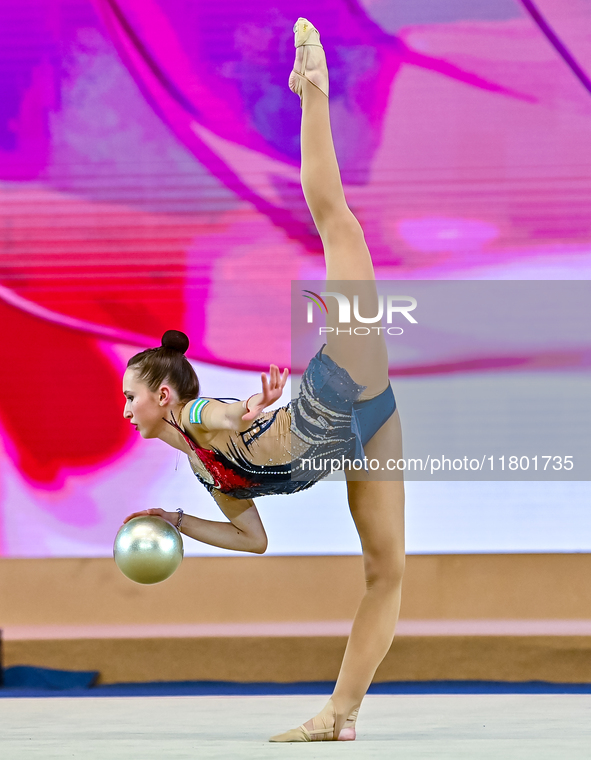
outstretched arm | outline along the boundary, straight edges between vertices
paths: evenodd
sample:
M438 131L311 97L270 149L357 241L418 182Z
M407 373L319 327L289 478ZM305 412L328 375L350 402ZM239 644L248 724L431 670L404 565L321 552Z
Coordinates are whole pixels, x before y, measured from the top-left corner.
M266 373L261 373L262 392L253 394L248 400L227 404L213 400L209 400L201 412L199 424L203 432L214 432L220 430L233 430L239 432L243 432L251 426L251 422L265 409L281 397L289 374L287 368L280 374L278 366L271 364L268 378ZM193 424L188 416L183 422L186 428ZM190 405L186 405L186 414L189 415Z
M231 550L263 554L267 547L267 537L257 509L252 499L241 500L216 491L212 494L216 502L230 522L210 521L184 513L181 528L182 533L203 543ZM159 516L176 526L178 518L178 512L167 512L161 509L154 508L134 513L125 518L124 523L138 516L148 515Z

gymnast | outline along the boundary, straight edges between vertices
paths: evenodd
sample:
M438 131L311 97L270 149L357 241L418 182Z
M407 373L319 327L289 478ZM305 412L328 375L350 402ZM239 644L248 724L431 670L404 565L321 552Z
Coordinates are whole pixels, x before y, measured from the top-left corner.
M166 331L160 347L145 350L130 359L122 383L126 399L124 415L144 438L158 438L187 455L194 473L208 489L228 521L219 522L153 508L127 516L126 521L140 514L160 515L189 537L221 548L263 554L268 540L253 499L261 495L297 492L309 487L328 471L305 468L302 460L340 457L373 459L381 463L377 470L345 468L348 503L362 546L366 589L356 613L334 692L320 713L297 728L270 738L274 742L354 740L357 713L377 668L392 643L399 611L404 559L404 490L401 476L385 478L382 467L387 458L401 457L401 433L398 413L388 377L388 359L383 330L373 330L367 335L327 332L326 345L313 357L304 373L297 398L276 410L264 411L281 397L289 372L271 364L269 374L261 373L262 390L244 401L229 403L200 395L198 378L184 354L190 344L183 332ZM372 260L360 225L346 203L333 143L329 117L328 70L318 31L305 19L299 18L294 28L296 57L288 85L301 99L301 180L304 196L323 244L329 290L363 298L368 310L378 304ZM328 309L327 326L336 325L336 309Z

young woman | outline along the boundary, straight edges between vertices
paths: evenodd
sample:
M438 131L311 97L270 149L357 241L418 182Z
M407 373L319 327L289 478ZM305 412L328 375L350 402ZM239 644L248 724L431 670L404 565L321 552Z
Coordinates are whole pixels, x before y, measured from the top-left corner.
M274 493L291 493L310 486L328 471L306 469L301 463L306 459L364 456L379 463L377 468L346 469L348 501L363 550L366 590L355 617L335 689L322 712L301 726L271 738L275 742L354 739L357 712L376 670L391 645L398 616L404 560L404 494L402 480L384 474L386 460L401 457L401 436L399 419L389 382L387 352L382 330L371 330L365 336L334 329L303 375L297 400L273 411L263 411L281 397L288 373L271 364L269 377L262 373L262 390L245 401L230 403L199 396L199 381L184 355L189 343L185 335L172 330L165 333L161 347L142 352L130 360L122 383L126 400L124 415L144 438L158 438L187 454L194 472L211 493L229 522L217 522L155 509L129 515L156 514L176 525L184 534L206 543L233 550L264 553L268 541L252 497ZM366 313L376 314L377 295L372 261L360 225L346 204L333 144L329 118L327 65L318 31L305 19L300 18L295 25L296 60L288 85L301 98L301 178L304 195L323 243L330 289L364 301ZM336 309L328 309L327 326L338 326Z

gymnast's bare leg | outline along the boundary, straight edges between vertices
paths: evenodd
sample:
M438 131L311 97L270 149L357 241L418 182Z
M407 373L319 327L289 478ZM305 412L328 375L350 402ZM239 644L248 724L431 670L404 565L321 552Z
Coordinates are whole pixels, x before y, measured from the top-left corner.
M366 590L357 611L334 692L324 709L304 726L312 740L354 740L356 713L379 665L391 645L399 612L404 559L404 490L402 480L379 481L379 473L347 472L347 487L350 510L360 537L363 554ZM319 47L307 47L305 78L300 77L302 104L301 149L302 155L301 178L304 195L323 243L328 281L338 281L339 292L345 292L349 281L352 293L362 290L369 301L375 293L375 277L371 258L361 227L346 203L334 148L329 117L328 84L324 51ZM375 336L328 339L325 351L335 362L346 369L355 381L367 387L360 398L365 399L378 395L388 384L388 360L384 337L377 330ZM401 433L397 410L364 447L368 459L400 458L401 454ZM305 732L296 729L274 737L273 741L310 741ZM294 71L301 71L305 47L297 49Z

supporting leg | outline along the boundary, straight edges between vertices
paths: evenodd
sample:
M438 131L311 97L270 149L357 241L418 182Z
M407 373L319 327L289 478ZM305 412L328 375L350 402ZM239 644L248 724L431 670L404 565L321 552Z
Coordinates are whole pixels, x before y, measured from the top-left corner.
M404 533L404 487L402 481L372 481L353 479L347 483L349 506L362 544L366 590L356 614L335 689L331 698L336 716L334 731L337 738L351 712L360 706L378 667L391 645L400 609L402 579L405 562ZM387 455L397 456L401 451L399 418L396 412L366 445L366 452L369 458ZM311 721L303 725L309 728L313 725ZM354 732L346 738L354 738ZM351 731L346 728L344 734Z
M377 481L356 479L347 482L349 506L359 534L363 551L366 591L357 611L332 700L340 717L345 719L352 709L359 706L374 676L376 670L391 646L400 609L401 591L405 560L404 535L404 487L402 481ZM368 457L384 456L385 451L400 451L400 426L396 412L382 427L365 447ZM341 730L338 721L335 730Z
M347 723L347 718L359 708L377 669L391 645L399 613L405 559L404 538L404 487L402 481L374 481L370 472L364 479L348 480L347 484L349 505L361 542L363 552L366 590L357 611L333 695L320 713L301 727L275 737L271 741L302 741L334 739L351 740L355 738L354 720ZM365 447L368 458L401 457L401 434L399 417L396 411L382 426Z

